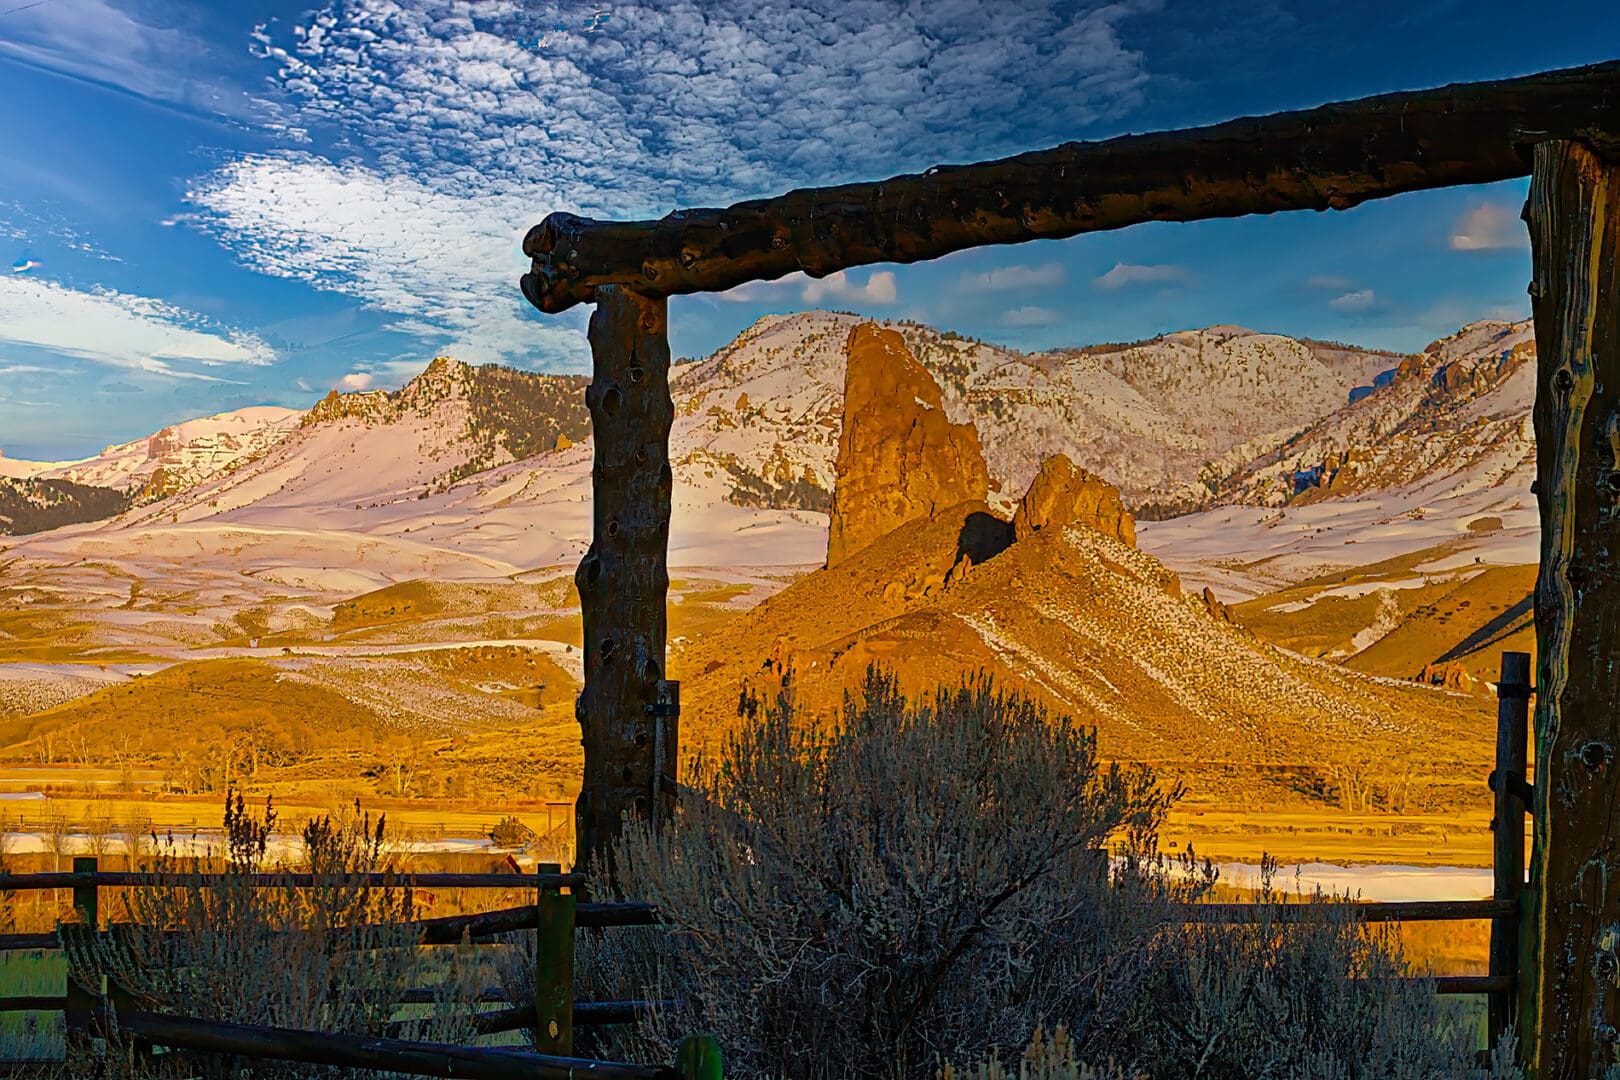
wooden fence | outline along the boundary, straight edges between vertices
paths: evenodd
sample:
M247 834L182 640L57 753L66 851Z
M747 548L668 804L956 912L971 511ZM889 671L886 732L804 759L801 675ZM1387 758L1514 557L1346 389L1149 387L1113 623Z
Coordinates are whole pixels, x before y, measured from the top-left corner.
M533 888L536 903L486 912L420 920L420 945L489 942L501 933L536 930L534 1002L514 1002L499 988L483 989L477 999L510 1007L475 1015L474 1030L481 1035L532 1028L539 1053L414 1042L397 1038L406 1025L391 1023L381 1037L298 1031L154 1014L117 1006L117 987L108 994L70 982L66 996L0 997L0 1013L33 1010L65 1012L70 1033L106 1032L109 1019L131 1040L178 1049L444 1076L558 1078L584 1071L608 1080L666 1080L681 1075L719 1080L718 1052L709 1040L689 1040L683 1051L684 1071L571 1058L574 1027L631 1022L668 1002L576 1002L573 997L574 933L578 928L653 925L660 919L649 903L579 901L584 877L543 865L537 874L378 874L354 876L356 883L430 888ZM1364 922L1491 921L1488 975L1446 976L1432 980L1439 994L1486 994L1490 1045L1516 1019L1522 894L1525 889L1525 821L1531 797L1527 761L1530 686L1528 654L1507 652L1502 655L1495 768L1489 780L1495 794L1493 895L1490 899L1354 903L1348 906ZM121 927L99 928L99 889L176 884L175 876L99 871L95 857L74 859L74 872L0 876L0 891L70 889L83 923L59 925L56 932L0 935L0 949L60 949L65 939L81 933L119 934ZM1307 903L1266 908L1250 903L1200 903L1184 910L1187 922L1234 925L1259 921L1304 921L1321 913ZM313 886L312 875L263 874L250 879L258 887ZM406 990L398 1004L435 1001L433 988ZM186 878L207 887L211 876Z
M574 1080L585 1074L611 1080L720 1080L719 1054L713 1039L694 1035L683 1042L677 1066L642 1066L572 1057L574 1028L631 1022L668 1002L575 1002L574 997L574 936L577 929L650 925L656 921L656 910L644 903L579 901L585 877L543 865L538 874L351 874L344 881L376 887L535 889L535 903L485 912L420 920L415 945L451 945L466 941L489 943L502 933L535 930L535 992L533 1002L513 1002L500 988L485 988L477 994L479 1002L510 1003L509 1008L474 1014L473 1027L477 1035L532 1029L537 1052L419 1042L398 1038L406 1024L392 1021L381 1036L318 1032L231 1023L206 1018L162 1015L140 1010L120 986L85 987L69 975L66 995L0 997L0 1013L31 1011L62 1012L70 1039L118 1034L139 1046L448 1077ZM116 939L127 926L102 926L99 893L105 888L216 886L227 880L226 874L168 874L100 871L95 857L78 857L72 872L0 875L0 892L70 889L79 922L59 923L55 932L0 934L0 950L60 949L88 938ZM246 879L252 887L313 887L319 882L310 874L257 874ZM397 1005L438 1001L434 987L406 989Z

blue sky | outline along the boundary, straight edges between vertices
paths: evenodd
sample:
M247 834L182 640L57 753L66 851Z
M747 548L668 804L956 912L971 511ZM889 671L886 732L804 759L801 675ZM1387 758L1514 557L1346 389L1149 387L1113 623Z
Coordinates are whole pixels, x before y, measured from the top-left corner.
M1190 125L1396 89L1514 75L1620 57L1620 14L1612 5L1569 0L1535 6L1489 0L1117 0L1109 3L952 0L726 0L649 3L543 3L514 0L354 0L318 5L267 0L0 0L0 373L0 453L51 460L85 455L181 419L251 404L307 405L331 388L396 387L439 353L539 370L586 371L583 308L555 318L532 312L518 293L521 235L551 210L634 217L776 193L793 186L875 178L1086 138ZM822 306L909 318L1027 349L1144 337L1164 330L1221 323L1412 350L1474 318L1527 316L1528 252L1518 215L1524 183L1411 195L1343 212L1173 225L960 254L928 265L861 269L820 283L799 279L671 302L675 353L702 356L766 312Z

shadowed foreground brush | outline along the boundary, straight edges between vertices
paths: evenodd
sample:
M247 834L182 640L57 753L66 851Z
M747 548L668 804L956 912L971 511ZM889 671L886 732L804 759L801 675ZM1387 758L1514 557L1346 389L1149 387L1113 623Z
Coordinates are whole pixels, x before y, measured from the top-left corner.
M271 861L270 842L277 815L268 799L262 818L249 815L240 794L227 794L225 812L226 849L222 868L199 856L177 854L172 837L160 843L150 869L162 877L157 885L129 890L114 921L131 923L89 948L69 948L68 961L76 977L95 986L103 975L125 991L127 1004L141 1010L264 1026L375 1035L397 1014L402 991L418 985L439 985L441 999L415 1013L403 1037L444 1042L467 1041L477 984L483 983L469 949L424 950L410 889L403 885L370 885L362 875L394 871L385 839L385 820L361 812L313 819L303 829L300 862ZM218 1076L293 1077L366 1075L306 1065L214 1061L204 1063ZM314 887L296 887L293 873L313 874ZM280 875L270 886L254 885L254 874Z
M1187 926L1178 914L1214 884L1212 866L1157 853L1156 830L1179 792L1162 790L1148 770L1099 765L1092 731L982 680L908 703L893 678L875 670L835 720L805 716L787 691L770 707L743 700L744 723L684 797L672 828L630 830L616 852L622 891L658 905L668 927L582 936L577 967L581 997L675 999L679 1005L617 1036L605 1052L624 1059L666 1060L678 1035L705 1029L721 1036L730 1076L927 1079L952 1062L987 1080L1011 1060L1030 1080L1095 1076L1427 1078L1465 1075L1472 1062L1471 1032L1458 1011L1406 973L1395 933L1354 922L1344 907L1316 897L1321 917L1298 926L1269 918L1252 927ZM1261 905L1272 912L1286 898L1268 892Z

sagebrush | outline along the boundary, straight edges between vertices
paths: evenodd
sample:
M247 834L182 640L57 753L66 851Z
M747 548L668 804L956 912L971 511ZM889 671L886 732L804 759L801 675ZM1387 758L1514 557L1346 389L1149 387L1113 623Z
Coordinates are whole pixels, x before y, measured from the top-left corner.
M1299 922L1268 916L1248 927L1188 926L1177 914L1207 893L1217 876L1208 863L1159 855L1156 834L1178 792L1160 788L1150 770L1100 764L1091 730L981 679L908 703L891 675L874 670L836 717L805 716L788 688L773 702L743 701L743 720L715 763L699 766L671 828L630 828L614 854L620 891L659 905L666 927L581 936L581 996L678 1002L597 1049L630 1060L667 1060L681 1034L712 1030L725 1044L728 1076L929 1078L947 1066L993 1071L1045 1045L1035 1076L1088 1076L1087 1068L1161 1077L1427 1078L1464 1075L1473 1065L1473 1034L1459 1011L1407 972L1395 930L1368 928L1326 897L1308 897L1314 917ZM1273 913L1287 899L1268 884L1260 908Z

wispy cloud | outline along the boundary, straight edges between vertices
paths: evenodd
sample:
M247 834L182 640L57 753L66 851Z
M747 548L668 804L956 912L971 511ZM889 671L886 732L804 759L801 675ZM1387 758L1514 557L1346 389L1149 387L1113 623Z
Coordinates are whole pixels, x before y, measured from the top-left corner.
M4 38L0 38L0 56L20 63L119 91L190 115L237 121L272 121L280 111L275 102L253 98L224 74L236 57L224 51L201 22L210 12L207 6L172 4L143 5L105 0L54 0L18 9L7 15Z
M1106 290L1114 290L1143 285L1173 285L1185 283L1191 277L1186 268L1178 265L1140 265L1120 262L1105 273L1093 279L1094 287Z
M1485 251L1529 248L1528 232L1516 211L1511 207L1498 203L1478 203L1462 214L1454 225L1450 238L1450 248L1460 251Z
M53 282L10 275L0 277L0 342L38 347L101 364L176 378L217 379L175 364L217 367L224 365L264 365L276 359L272 350L255 335L226 327L158 300L105 289L78 291Z
M1373 289L1361 289L1344 293L1328 301L1328 306L1338 312L1355 314L1368 312L1378 305L1378 298Z
M840 271L818 280L797 272L772 281L750 282L717 295L717 299L737 303L778 303L796 301L813 305L829 302L838 302L884 306L898 302L898 287L894 273L890 271L873 271L861 281L844 271Z
M1055 324L1061 320L1061 314L1050 308L1032 305L1023 305L1004 312L998 321L1004 326L1013 327L1029 327Z
M802 298L806 303L819 304L829 300L862 302L879 305L894 304L898 297L895 275L889 271L877 271L870 273L864 284L858 284L842 270L821 279L812 279L807 282L801 294Z
M962 276L958 285L965 291L986 292L1049 288L1062 283L1065 276L1064 266L1056 261L1035 266L1018 264L995 268L980 273Z

